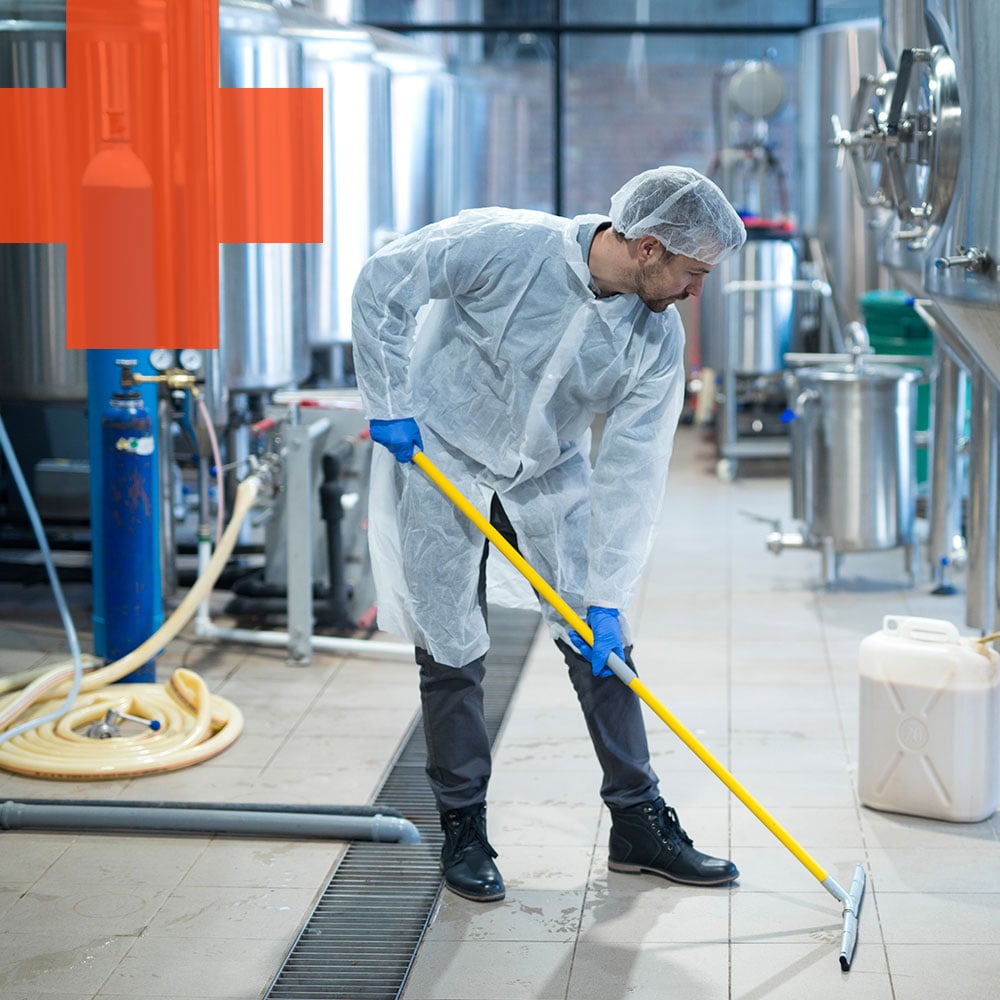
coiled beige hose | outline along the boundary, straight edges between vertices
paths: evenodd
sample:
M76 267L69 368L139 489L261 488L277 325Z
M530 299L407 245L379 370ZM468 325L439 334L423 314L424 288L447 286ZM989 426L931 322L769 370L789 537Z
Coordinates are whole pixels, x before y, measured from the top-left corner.
M256 499L261 483L255 474L242 481L235 494L233 514L206 569L162 627L135 650L112 664L85 672L78 699L65 715L0 743L0 768L33 777L76 780L119 778L175 770L208 759L232 744L243 730L243 715L235 705L209 692L200 676L186 669L177 669L166 684L114 684L158 653L181 632L210 593L232 553L242 524ZM57 665L20 691L0 699L0 734L18 720L39 717L50 711L70 690L74 666L70 663ZM144 730L140 735L95 739L78 733L79 729L104 718L109 709L159 722L158 731Z

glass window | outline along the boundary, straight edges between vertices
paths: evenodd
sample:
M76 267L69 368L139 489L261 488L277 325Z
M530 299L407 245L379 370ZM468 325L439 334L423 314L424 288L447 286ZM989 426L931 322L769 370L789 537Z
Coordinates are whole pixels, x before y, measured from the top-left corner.
M471 207L501 206L549 211L554 210L555 144L554 77L555 40L550 34L531 32L500 32L496 33L423 33L415 37L443 58L454 77L449 101L448 136L439 142L438 160L448 198L439 211L440 218Z
M464 24L488 26L537 24L552 24L557 16L557 0L324 0L328 4L351 8L336 15L341 19L359 22L403 24Z
M604 0L564 0L562 21L566 24L641 24L710 27L732 25L812 25L812 0L627 0L627 2L609 3Z
M684 164L720 179L724 150L759 147L767 175L767 199L757 199L745 182L753 179L754 162L748 158L745 171L739 154L730 157L732 188L726 192L740 207L765 215L786 211L795 204L796 143L797 38L793 35L766 38L734 35L567 35L564 40L563 213L607 212L610 195L628 178L645 169L662 164ZM772 116L756 121L738 112L731 113L726 135L717 109L721 90L737 66L748 60L759 61L766 55L782 80L785 100Z
M849 20L879 17L881 13L881 0L819 0L818 23L828 23Z

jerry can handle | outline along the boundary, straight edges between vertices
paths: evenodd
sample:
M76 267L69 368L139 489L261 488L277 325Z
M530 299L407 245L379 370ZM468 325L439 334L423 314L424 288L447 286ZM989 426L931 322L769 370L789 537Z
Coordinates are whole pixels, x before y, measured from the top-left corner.
M957 627L951 621L914 616L906 616L886 615L883 620L883 630L898 637L920 641L958 644L961 640Z

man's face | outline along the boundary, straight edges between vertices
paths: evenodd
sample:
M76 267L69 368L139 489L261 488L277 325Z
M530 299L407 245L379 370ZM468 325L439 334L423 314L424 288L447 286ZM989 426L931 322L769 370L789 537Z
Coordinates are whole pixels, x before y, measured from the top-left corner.
M675 302L700 294L704 279L712 270L712 266L696 259L680 255L669 256L660 246L661 253L645 260L640 257L637 281L637 292L649 309L655 312L661 312Z

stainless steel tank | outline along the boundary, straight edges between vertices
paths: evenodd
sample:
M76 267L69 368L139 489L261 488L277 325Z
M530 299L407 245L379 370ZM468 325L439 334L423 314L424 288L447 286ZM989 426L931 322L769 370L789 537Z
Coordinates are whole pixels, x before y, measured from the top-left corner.
M855 195L855 182L848 170L839 168L830 144L833 133L831 115L849 122L854 97L862 75L880 75L882 68L879 51L879 22L876 18L831 24L803 32L800 37L800 72L801 230L823 262L826 280L831 284L833 307L841 327L860 318L859 295L881 285L878 258L879 232L869 225L869 214Z
M910 48L928 49L929 43L925 20L923 0L882 0L881 13L880 47L887 71L881 81L887 90L880 102L882 112L889 112L897 72L903 50ZM921 293L923 264L926 253L921 240L914 241L907 238L908 225L903 224L895 214L882 231L879 259L889 272L891 284L915 294ZM915 187L917 172L923 168L910 167L910 182Z
M372 28L366 28L368 35L375 47L375 61L388 70L390 83L392 162L393 229L400 233L409 233L439 218L440 197L439 176L446 167L446 159L452 142L448 109L448 93L451 81L443 62L406 37Z
M351 294L360 269L392 228L392 162L389 73L385 68L370 61L348 60L335 65L333 118L335 123L334 163L337 228L338 319L336 340L346 342L351 338Z
M925 21L924 0L881 0L880 9L880 47L887 69L895 71L898 67L899 56L903 49L913 47L925 47L928 41Z
M975 356L986 366L995 382L1000 381L1000 219L1000 185L997 181L997 165L1000 154L1000 122L996 109L1000 85L1000 2L995 0L927 0L928 27L951 52L955 62L961 108L961 150L956 191L951 209L925 264L924 283L935 303Z
M307 377L310 365L306 297L306 257L304 244L260 244L223 244L220 248L220 322L219 355L221 376L228 391L251 393L295 384ZM220 87L301 87L303 83L301 51L293 41L280 35L280 19L272 6L241 0L224 0L219 6L220 30Z
M332 39L326 39L321 47L310 47L307 57L316 74L329 74L329 101L326 108L331 174L328 192L335 216L332 255L335 276L329 308L332 314L320 335L338 344L351 342L351 300L354 284L363 264L393 230L392 146L390 108L390 78L388 69L374 61L375 47L364 27L342 26L335 53Z
M718 371L731 371L737 374L774 374L785 370L784 355L790 350L795 324L795 294L792 286L797 276L797 254L795 243L790 239L750 237L741 253L724 261L713 279L713 293L722 300L722 324L720 328L702 327L702 363Z
M84 352L67 350L65 326L66 300L65 246L53 244L0 244L0 401L77 402L87 399L86 361ZM61 87L65 85L65 4L40 1L30 5L10 0L0 0L0 87Z
M828 366L798 369L790 379L792 407L797 419L792 421L792 489L793 517L803 522L807 543L815 547L827 546L837 553L879 550L912 545L914 537L915 503L914 435L916 372L890 365L859 365L847 362Z
M282 35L299 46L303 67L303 86L321 89L324 95L324 242L304 245L307 283L307 324L309 344L314 347L350 340L349 309L353 283L362 262L375 248L377 231L391 227L392 192L389 177L392 162L389 137L387 71L373 62L375 48L366 29L344 26L300 6L277 6Z
M1000 276L996 262L1000 256L1000 193L996 165L1000 149L1000 129L995 106L1000 88L1000 65L996 59L1000 37L1000 2L993 0L926 0L927 28L932 40L946 48L954 59L959 109L960 148L957 179L951 208L925 263L924 284L948 340L953 339L971 355L971 384L968 505L966 523L968 561L966 569L966 624L991 632L1000 626L997 490L998 387L1000 383Z

